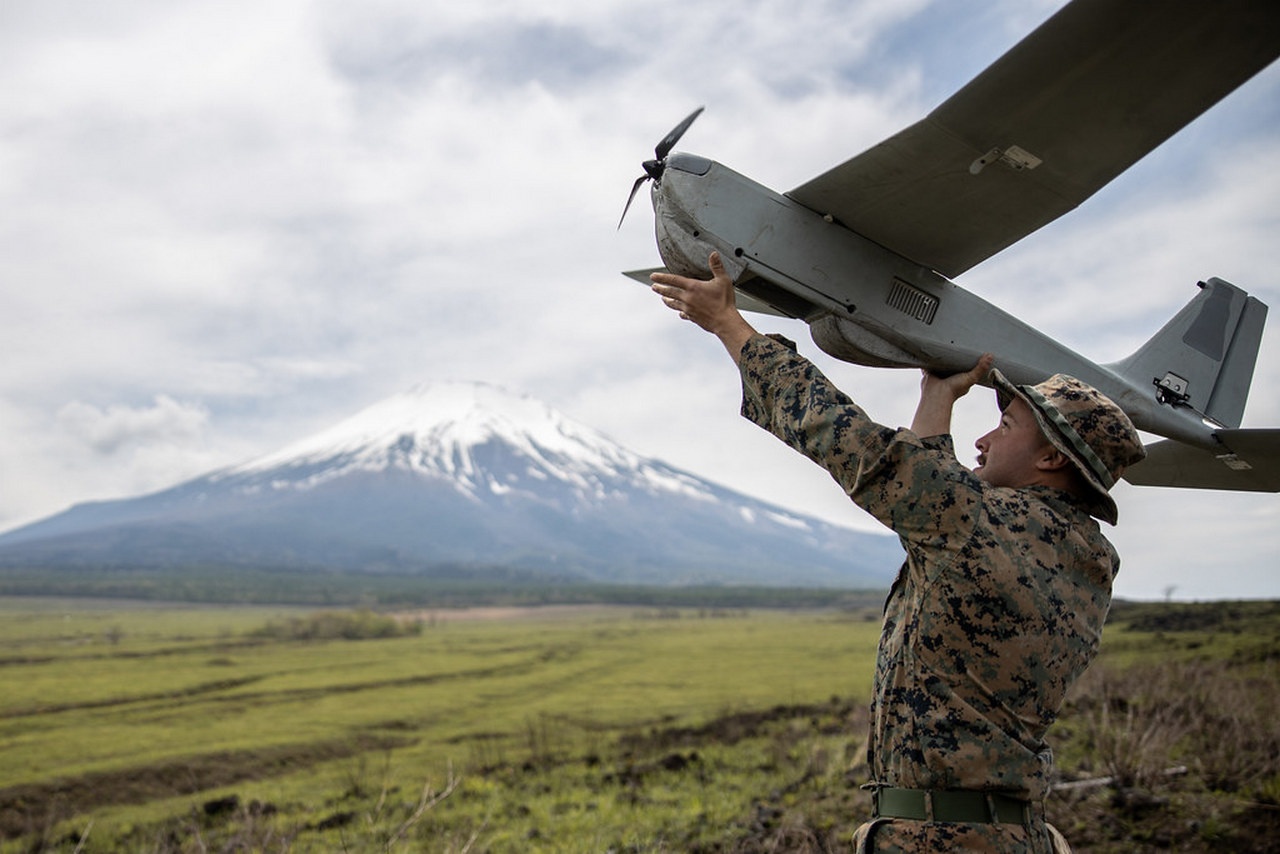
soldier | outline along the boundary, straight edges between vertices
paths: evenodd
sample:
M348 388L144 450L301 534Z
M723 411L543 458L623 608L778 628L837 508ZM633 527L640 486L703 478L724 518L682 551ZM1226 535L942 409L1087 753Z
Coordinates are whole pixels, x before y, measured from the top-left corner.
M761 336L737 312L732 283L715 252L708 281L655 272L652 287L670 309L719 337L741 370L744 415L828 470L852 500L897 533L908 555L886 602L873 691L868 757L875 806L873 816L854 836L860 851L895 852L953 851L1042 852L1070 850L1043 817L1052 757L1044 738L1070 686L1096 654L1119 558L1093 516L1115 525L1118 510L1108 491L1124 469L1145 455L1131 421L1112 401L1080 381L1060 374L1036 386L1013 386L984 355L972 370L944 378L925 372L911 429L892 429L874 422L780 336ZM954 403L985 377L995 388L1001 412L999 425L976 442L978 465L971 471L957 460L949 431Z

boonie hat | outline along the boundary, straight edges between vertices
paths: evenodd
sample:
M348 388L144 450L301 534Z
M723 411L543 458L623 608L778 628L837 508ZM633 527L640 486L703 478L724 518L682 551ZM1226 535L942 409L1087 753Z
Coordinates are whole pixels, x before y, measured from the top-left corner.
M1089 506L1089 513L1114 525L1118 517L1118 508L1108 492L1126 469L1144 458L1146 453L1135 427L1121 408L1092 386L1064 374L1057 374L1036 385L1014 385L996 369L990 372L990 380L996 391L1001 412L1007 408L1015 396L1023 400L1030 408L1047 439L1072 462L1095 491Z

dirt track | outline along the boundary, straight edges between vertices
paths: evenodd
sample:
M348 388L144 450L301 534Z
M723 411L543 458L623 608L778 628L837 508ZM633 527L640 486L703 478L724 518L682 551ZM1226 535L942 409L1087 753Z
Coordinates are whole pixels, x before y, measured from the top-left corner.
M427 609L394 613L392 616L401 621L449 622L491 620L546 619L593 615L603 616L635 612L636 607L589 604L580 605L510 606Z

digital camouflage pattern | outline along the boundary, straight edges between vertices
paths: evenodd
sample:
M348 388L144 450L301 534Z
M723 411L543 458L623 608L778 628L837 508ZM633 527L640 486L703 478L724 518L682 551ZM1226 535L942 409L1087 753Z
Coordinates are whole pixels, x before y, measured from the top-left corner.
M1053 757L1044 739L1071 685L1096 655L1119 557L1084 507L1067 494L1044 486L1018 490L988 486L957 460L950 436L920 438L909 430L880 426L788 345L757 335L742 350L743 414L828 470L852 500L898 534L908 555L887 600L875 676L868 758L875 785L913 789L994 791L1033 802L1039 817L1031 825L924 822L898 819L877 822L873 851L928 851L945 850L1052 851L1042 815Z

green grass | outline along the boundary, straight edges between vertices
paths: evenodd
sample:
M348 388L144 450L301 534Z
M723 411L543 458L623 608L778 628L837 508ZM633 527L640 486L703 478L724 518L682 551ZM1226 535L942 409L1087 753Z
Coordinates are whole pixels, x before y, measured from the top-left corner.
M776 611L611 607L510 619L454 621L442 610L402 621L399 634L368 611L318 616L308 609L240 606L226 608L82 600L0 599L0 851L232 850L325 851L696 851L837 849L866 812L865 717L879 627L875 610ZM1274 803L1280 788L1276 762L1252 761L1277 753L1275 650L1280 610L1219 608L1191 613L1120 607L1105 635L1101 662L1072 700L1053 738L1061 769L1073 776L1118 771L1161 793L1183 828L1197 821L1193 839L1215 837L1229 850L1247 850L1228 822L1250 803ZM1145 850L1133 840L1163 832L1145 816L1116 816L1103 791L1059 803L1059 816L1091 850ZM1171 762L1194 762L1196 785L1159 776ZM1212 732L1196 734L1198 719L1212 720Z
M136 822L134 805L109 802L123 779L156 781L118 798L147 801L168 800L179 767L190 768L191 790L206 798L199 779L234 786L241 797L300 804L304 814L346 787L352 763L378 761L389 750L396 760L390 766L397 790L414 790L447 772L574 755L630 731L699 723L734 710L816 702L869 685L877 630L875 623L831 613L767 613L602 609L574 618L426 623L417 635L367 640L296 641L255 630L300 616L298 612L256 609L165 608L0 599L0 658L6 690L0 698L0 793L31 785L36 799L55 791L57 781L81 781L85 811L106 799L94 837ZM59 819L50 814L28 816L29 823Z

